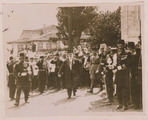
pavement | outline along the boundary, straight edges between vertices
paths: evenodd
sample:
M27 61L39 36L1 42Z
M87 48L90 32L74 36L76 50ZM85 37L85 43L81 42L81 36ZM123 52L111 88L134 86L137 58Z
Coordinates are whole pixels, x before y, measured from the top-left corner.
M67 99L67 93L65 89L60 91L57 91L53 89L50 90L46 90L45 93L41 94L40 94L36 92L30 92L29 100L29 103L25 103L24 99L24 95L22 91L20 102L20 104L18 107L14 106L15 101L10 101L8 95L6 98L6 103L5 108L6 112L6 117L12 117L10 118L17 117L37 117L56 116L70 116L93 115L98 115L99 113L108 112L136 112L141 113L142 111L141 109L135 110L131 108L130 109L126 111L120 110L116 110L117 102L116 97L115 95L114 100L112 104L111 105L109 104L104 103L104 102L106 99L105 91L101 92L103 93L98 93L99 89L97 88L94 89L94 93L92 94L86 92L90 89L86 88L79 88L77 91L77 95L72 97L71 99Z

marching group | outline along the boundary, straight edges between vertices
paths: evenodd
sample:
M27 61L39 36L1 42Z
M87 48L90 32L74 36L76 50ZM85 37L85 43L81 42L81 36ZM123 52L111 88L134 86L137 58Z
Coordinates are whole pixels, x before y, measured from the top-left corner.
M47 89L54 88L58 90L67 89L68 99L70 99L73 92L73 96L76 96L77 88L80 87L84 87L89 86L90 90L86 92L93 94L93 88L99 86L99 92L105 89L107 96L107 102L112 104L114 96L115 95L117 96L118 104L117 109L122 109L127 110L130 103L135 109L142 108L142 60L141 49L141 45L139 42L136 46L133 42L129 42L125 44L124 40L119 40L116 47L110 47L105 44L98 48L92 45L91 50L85 52L83 49L79 50L75 48L72 53L67 53L63 54L57 53L55 55L51 54L46 56L40 56L39 61L32 57L28 58L24 53L20 53L20 57L19 61L15 61L13 57L11 57L7 64L9 75L8 82L9 92L9 96L11 100L15 100L15 105L18 106L22 89L24 92L25 100L26 104L28 101L28 97L30 92L39 92L41 95Z

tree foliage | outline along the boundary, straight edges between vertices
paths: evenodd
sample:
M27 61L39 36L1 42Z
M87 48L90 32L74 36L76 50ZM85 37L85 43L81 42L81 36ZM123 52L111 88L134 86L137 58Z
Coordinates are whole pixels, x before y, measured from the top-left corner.
M92 25L91 23L88 27L88 30L94 41L94 42L99 44L104 42L108 45L116 45L118 39L121 39L121 25L120 10L121 8L119 7L116 11L112 12L108 11L106 12L99 12L99 13L93 20Z
M68 28L69 28L68 23L68 13L69 11L67 10L70 10L71 16L71 23L72 23L70 27L71 27L71 33L72 37L73 45L77 46L80 42L80 38L83 31L85 31L86 28L91 24L93 19L97 16L96 9L98 8L94 7L69 7L71 8L65 7L61 7L59 8L58 9L57 17L58 21L58 27L57 25L58 30L58 34L57 32L58 37L62 39L67 40L69 39Z

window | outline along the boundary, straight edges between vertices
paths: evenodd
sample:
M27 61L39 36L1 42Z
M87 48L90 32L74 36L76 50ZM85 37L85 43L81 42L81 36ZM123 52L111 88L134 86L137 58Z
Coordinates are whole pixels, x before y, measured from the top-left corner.
M51 49L51 43L49 42L47 43L46 44L46 49Z
M24 50L24 48L23 44L18 44L18 52L20 52Z
M44 43L40 42L38 44L38 50L43 50L43 44Z

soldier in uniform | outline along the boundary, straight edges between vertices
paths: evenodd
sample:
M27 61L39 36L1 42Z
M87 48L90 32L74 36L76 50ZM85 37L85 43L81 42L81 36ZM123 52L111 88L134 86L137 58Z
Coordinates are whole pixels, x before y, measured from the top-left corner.
M15 79L14 68L15 62L13 58L14 57L10 57L10 62L7 63L7 67L9 74L8 84L9 90L9 94L10 100L14 100L15 93L16 89Z
M15 69L15 73L17 77L17 90L16 97L16 101L15 105L18 106L19 104L21 92L22 89L24 91L25 101L26 104L28 101L28 97L30 88L28 87L30 87L29 78L27 67L28 69L29 65L29 64L24 61L24 53L21 53L20 56L20 61L16 64Z
M93 47L95 48L92 48L93 54L90 58L90 72L89 70L91 82L90 89L91 90L86 92L93 93L94 83L98 78L97 79L98 75L97 77L97 71L99 71L99 64L100 60L98 55L97 52L98 51L97 48Z
M117 94L118 104L117 109L121 109L123 106L124 110L127 110L128 108L128 97L129 81L129 75L128 71L129 72L127 68L128 67L127 64L127 58L128 56L124 49L124 40L119 40L118 45L117 60L117 67L116 80L117 90Z
M113 58L110 52L112 51L110 50L112 49L108 48L106 57L104 70L105 76L105 82L106 86L107 98L108 98L107 101L104 101L110 104L113 102L113 71L112 71L114 67L113 64Z
M103 68L105 67L106 55L105 47L103 46L104 47L100 46L100 51L99 55L100 61L99 76L100 92L103 90L103 84L105 76L103 71L105 70Z
M55 59L51 61L51 64L55 64L55 79L56 87L59 91L60 90L62 86L62 82L61 78L58 77L58 72L62 64L62 62L59 57L59 55L57 52Z

